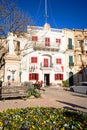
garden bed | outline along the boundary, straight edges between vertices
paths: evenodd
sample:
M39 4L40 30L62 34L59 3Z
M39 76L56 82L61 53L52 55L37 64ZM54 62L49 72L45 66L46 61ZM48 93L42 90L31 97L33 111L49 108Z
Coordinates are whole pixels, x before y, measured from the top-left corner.
M86 130L87 128L87 113L83 113L79 111L73 111L64 109L48 108L39 107L35 108L29 108L13 109L9 109L5 111L1 112L0 113L0 130L84 130L82 129Z

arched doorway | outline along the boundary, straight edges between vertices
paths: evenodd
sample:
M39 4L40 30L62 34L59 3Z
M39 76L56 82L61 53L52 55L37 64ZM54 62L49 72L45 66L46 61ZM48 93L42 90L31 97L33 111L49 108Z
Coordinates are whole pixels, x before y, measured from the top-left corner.
M73 84L73 72L69 72L69 86L72 86Z

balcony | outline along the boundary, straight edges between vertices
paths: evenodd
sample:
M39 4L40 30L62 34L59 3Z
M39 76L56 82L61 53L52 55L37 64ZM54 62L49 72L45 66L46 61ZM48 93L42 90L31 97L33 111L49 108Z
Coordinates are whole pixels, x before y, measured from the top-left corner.
M51 63L52 64L47 64L41 63L40 66L41 71L42 70L46 69L44 70L49 70L53 68L53 64Z
M34 50L38 50L51 51L59 51L60 47L60 45L56 44L51 42L49 46L45 46L45 43L41 42L37 42L33 44L33 46Z
M74 62L69 62L69 66L72 67L74 66Z

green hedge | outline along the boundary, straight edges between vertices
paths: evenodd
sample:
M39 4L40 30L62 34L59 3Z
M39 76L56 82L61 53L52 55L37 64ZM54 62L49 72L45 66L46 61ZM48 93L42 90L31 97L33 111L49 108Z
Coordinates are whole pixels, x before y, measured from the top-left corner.
M79 111L74 111L62 109L50 108L36 107L38 108L29 108L13 109L9 109L5 111L1 112L0 113L0 130L87 130L87 114Z

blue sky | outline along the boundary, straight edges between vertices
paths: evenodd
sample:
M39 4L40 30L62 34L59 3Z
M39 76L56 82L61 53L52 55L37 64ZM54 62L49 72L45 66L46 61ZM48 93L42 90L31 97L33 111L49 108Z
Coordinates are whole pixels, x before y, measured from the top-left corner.
M47 21L51 26L53 28L63 28L74 29L72 28L81 29L87 29L87 0L47 0L47 12L48 16ZM20 2L18 4L21 10L23 10L26 14L27 12L29 16L33 19L34 23L34 25L39 26L44 26L45 22L45 16L44 18L45 12L45 5L44 7L45 0L20 0Z

